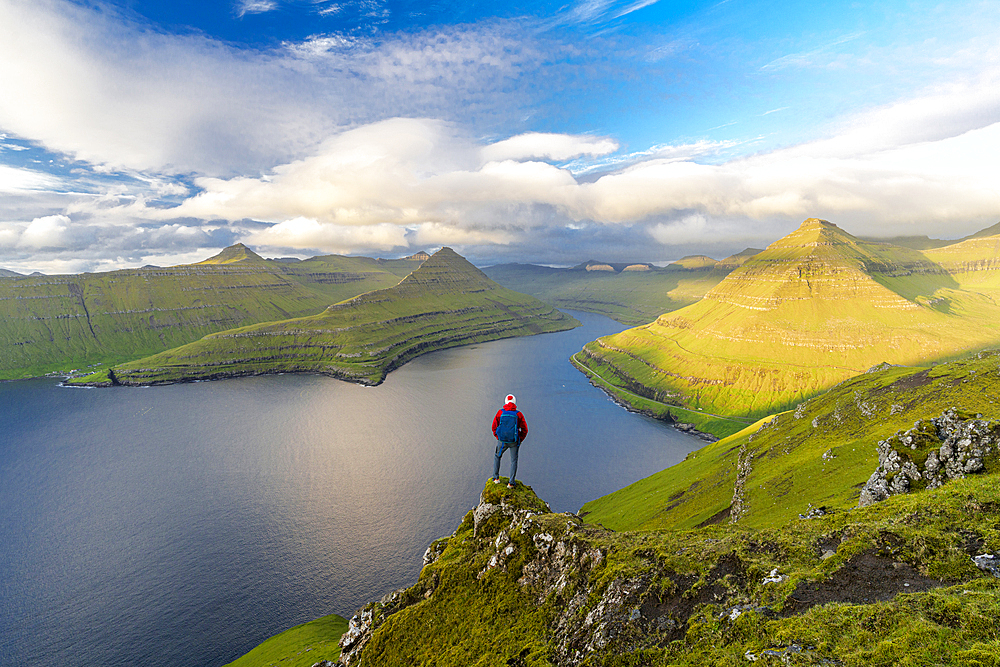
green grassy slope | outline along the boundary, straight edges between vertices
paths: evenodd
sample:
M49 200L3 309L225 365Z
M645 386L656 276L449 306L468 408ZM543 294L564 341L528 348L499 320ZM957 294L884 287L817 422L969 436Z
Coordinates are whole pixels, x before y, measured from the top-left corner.
M1000 581L979 571L970 556L1000 549L1000 490L993 476L983 475L910 496L897 496L875 506L760 530L728 525L685 531L609 532L565 514L547 513L526 486L510 491L487 484L477 513L469 512L453 536L435 542L417 583L366 607L356 618L372 629L366 638L345 636L350 666L427 665L454 667L581 665L627 666L784 664L891 665L997 665L1000 658Z
M492 279L508 288L528 294L561 308L575 309L604 315L629 326L649 322L663 313L673 311L696 302L723 279L727 271L716 269L716 262L693 261L690 269L673 265L667 269L604 271L554 268L520 264L506 264L485 268L484 272Z
M685 461L585 505L586 519L616 530L690 528L709 522L731 522L738 469L744 464L741 525L756 527L777 526L792 520L816 506L842 512L856 505L860 488L879 464L875 445L900 430L910 429L916 420L936 416L952 407L994 418L1000 417L1000 351L984 351L966 358L926 368L888 366L850 379L801 405L690 454Z
M347 628L348 620L336 615L329 615L292 628L270 638L233 662L229 663L224 667L310 667L320 661L336 661L340 655L339 640Z
M243 325L316 313L330 304L361 293L393 285L421 263L414 261L380 261L366 258L320 257L292 264L264 260L239 244L202 263L165 268L128 270L90 274L0 278L0 380L29 377L101 363L115 363L175 347L211 333Z
M999 275L992 267L975 273L978 283L915 250L861 241L827 222L812 219L740 266L695 304L659 317L655 322L589 343L574 359L622 391L618 398L630 403L629 393L696 411L752 420L791 406L882 361L907 365L950 358L1000 342L1000 306L986 289ZM988 238L963 243L986 245L997 240ZM967 253L984 252L981 247Z
M943 267L962 288L984 293L994 300L1000 298L1000 235L982 236L977 234L971 238L952 245L925 251L926 256Z
M265 373L305 371L323 373L346 380L369 384L379 384L388 372L420 354L442 348L512 336L564 330L578 325L578 321L531 297L502 288L449 248L439 251L394 287L370 292L331 306L320 314L228 330L153 356L113 367L114 381L124 384L148 384ZM100 377L86 377L82 381L101 381Z

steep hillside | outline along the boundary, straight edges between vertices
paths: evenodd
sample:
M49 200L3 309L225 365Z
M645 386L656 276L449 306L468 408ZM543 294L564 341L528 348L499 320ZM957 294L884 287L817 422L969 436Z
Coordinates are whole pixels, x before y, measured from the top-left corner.
M685 461L583 506L586 519L616 530L653 529L684 529L712 523L737 521L741 525L756 527L778 526L821 506L829 512L843 512L857 505L861 488L880 464L876 444L914 426L916 421L940 416L952 407L987 418L1000 419L1000 351L984 351L963 359L924 368L882 365L867 373L846 380L825 393L689 455ZM993 459L986 461L988 471L1000 473L1000 463Z
M996 299L1000 293L1000 235L980 235L981 233L958 243L924 252L927 257L941 266L955 281L960 287L985 293ZM996 231L992 228L983 231Z
M203 263L173 267L115 271L108 273L0 278L0 379L27 377L103 363L114 363L168 349L211 333L248 324L313 314L335 302L371 290L392 286L421 263L417 261L380 261L367 258L321 257L292 264L264 260L240 244Z
M122 384L139 385L279 372L317 372L364 384L379 384L387 373L415 356L438 349L499 338L563 330L579 326L576 320L533 298L502 288L449 248L444 247L394 287L370 292L334 305L317 315L243 327L209 335L198 341L144 359L115 366L107 377L83 377L82 382L108 380Z
M612 532L568 514L554 514L521 482L513 490L487 483L478 504L451 535L429 545L419 581L360 609L341 638L341 663L354 667L393 665L479 666L714 665L772 664L887 665L993 665L1000 652L1000 640L995 619L1000 610L1000 582L987 571L999 546L1000 494L994 477L967 479L929 492L892 498L877 505L760 531L726 524L692 531Z
M730 273L697 303L659 317L655 322L589 343L573 360L622 401L665 414L673 406L750 421L793 405L880 362L913 364L952 357L1000 342L1000 306L984 290L974 291L970 282L916 250L862 241L823 221L811 219ZM964 242L988 244L990 239Z

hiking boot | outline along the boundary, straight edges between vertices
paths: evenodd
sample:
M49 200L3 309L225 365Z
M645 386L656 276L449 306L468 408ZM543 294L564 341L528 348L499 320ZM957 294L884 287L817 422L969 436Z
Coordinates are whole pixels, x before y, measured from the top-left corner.
M511 483L508 483L507 486L507 488L511 489L515 488L515 484Z
M496 484L498 484L502 481L498 478L492 478L493 483Z

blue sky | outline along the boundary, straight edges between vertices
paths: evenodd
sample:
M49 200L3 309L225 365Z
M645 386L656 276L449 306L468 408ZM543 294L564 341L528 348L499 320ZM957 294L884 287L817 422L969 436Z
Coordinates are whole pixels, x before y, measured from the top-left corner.
M988 2L677 2L642 0L492 3L361 0L108 1L0 0L0 268L68 272L195 261L239 240L269 256L338 253L396 256L448 244L480 264L508 261L572 264L590 258L658 261L698 252L721 258L746 246L762 247L810 217L824 217L859 235L925 234L957 238L1000 220L1000 197L995 156L1000 148L1000 7Z

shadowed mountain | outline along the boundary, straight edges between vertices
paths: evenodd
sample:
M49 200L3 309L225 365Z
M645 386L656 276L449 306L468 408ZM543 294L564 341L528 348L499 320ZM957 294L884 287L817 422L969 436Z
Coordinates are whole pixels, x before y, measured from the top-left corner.
M0 278L7 277L21 277L24 275L12 271L0 268Z
M747 248L742 251L726 258L720 261L716 264L716 269L723 270L727 273L742 265L752 257L762 252L762 249L756 248Z
M808 219L796 230L743 263L694 305L660 316L655 322L589 343L574 359L626 402L663 414L669 403L695 412L675 414L684 421L697 421L699 412L754 419L796 403L882 361L911 364L946 358L1000 341L1000 306L984 293L963 288L964 273L973 257L997 256L989 237L951 246L956 260L951 266L939 264L920 251L857 239L827 221ZM984 280L997 274L986 269L978 274Z
M154 356L114 367L108 377L83 377L82 382L109 380L119 384L141 385L280 372L316 372L363 384L379 384L388 372L416 356L434 350L488 340L569 329L579 325L576 320L533 298L501 287L448 247L441 249L396 286L367 293L331 306L320 314L239 328L204 337L200 340Z
M264 260L241 243L202 263L164 268L131 269L102 273L0 278L0 379L30 377L102 363L116 363L161 351L201 338L206 334L248 324L314 314L333 303L375 289L392 286L420 265L420 261L388 260L330 255L292 263Z

